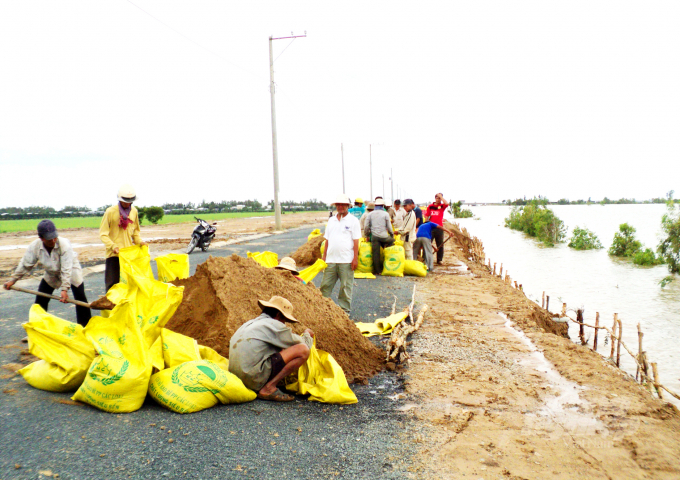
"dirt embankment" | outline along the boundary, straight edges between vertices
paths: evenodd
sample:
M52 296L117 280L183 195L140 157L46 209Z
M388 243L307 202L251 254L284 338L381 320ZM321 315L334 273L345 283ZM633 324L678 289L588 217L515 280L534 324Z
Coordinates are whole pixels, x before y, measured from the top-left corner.
M406 387L410 402L404 408L424 426L421 435L408 440L421 444L417 461L412 469L416 476L427 478L594 479L651 479L680 478L680 417L676 408L655 398L600 355L565 338L565 324L554 323L545 311L479 265L468 260L470 254L460 244L448 245L444 264L419 282L420 298L426 298L431 310L422 328L413 338ZM452 267L466 264L471 269L467 272Z
M313 285L302 284L287 271L263 267L254 261L234 254L230 257L212 257L198 267L194 276L174 283L185 287L183 300L177 311L167 325L169 329L195 338L199 344L206 345L229 357L229 339L241 325L261 314L261 310L257 303L257 299L268 300L275 295L286 297L294 306L294 314L300 323L290 325L296 333L300 334L308 327L316 334L317 348L330 352L343 369L349 382L360 382L383 369L384 361L384 352L375 346L359 332L355 325L333 301L323 297Z

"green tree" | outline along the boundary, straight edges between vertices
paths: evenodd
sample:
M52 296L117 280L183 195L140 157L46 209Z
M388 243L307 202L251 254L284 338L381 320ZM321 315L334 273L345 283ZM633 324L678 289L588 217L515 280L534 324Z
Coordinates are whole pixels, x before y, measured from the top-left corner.
M650 266L658 265L665 263L661 256L657 257L652 249L647 248L643 251L637 251L633 257L633 263L637 265Z
M636 229L626 223L624 223L619 225L619 232L616 233L614 237L611 245L608 251L609 255L624 257L632 257L642 249L642 244L635 237Z
M569 242L568 247L580 250L599 249L603 248L597 236L591 231L586 228L581 228L576 226L573 231L573 235Z
M462 208L462 200L454 203L452 202L450 203L449 212L453 214L454 218L470 218L474 216L473 212L471 210Z
M665 236L659 244L657 248L657 252L667 265L670 273L680 273L680 208L675 205L672 198L673 190L668 195L667 212L663 215L661 223L662 231Z
M509 217L505 219L505 226L512 229L521 231L530 236L535 237L545 245L552 246L563 241L566 235L566 228L563 221L554 215L553 211L547 207L545 203L547 199L543 199L539 197L531 200L524 206L515 206L511 211Z
M145 208L145 216L152 224L156 224L162 219L164 215L164 211L162 207L154 206Z

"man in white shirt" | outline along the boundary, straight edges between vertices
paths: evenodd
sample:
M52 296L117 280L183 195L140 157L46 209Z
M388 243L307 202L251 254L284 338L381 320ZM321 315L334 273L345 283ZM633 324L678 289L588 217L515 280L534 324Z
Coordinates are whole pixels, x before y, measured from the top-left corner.
M400 235L402 240L404 243L405 256L406 260L413 260L413 246L416 236L416 227L417 219L414 211L415 205L413 199L405 199L401 209L405 212L402 225L399 229L396 226L396 220L395 223L395 228Z
M349 315L351 306L354 272L358 264L359 241L361 237L359 220L348 212L350 201L346 195L340 195L333 204L336 208L337 214L329 218L325 232L326 246L324 250L323 259L328 265L325 270L320 290L324 297L329 297L336 283L340 279L340 290L338 296L338 305Z
M396 230L400 230L402 228L404 220L406 213L405 209L401 205L401 201L398 199L394 201L394 206L389 209L388 213L390 214L390 218L392 219L393 225Z

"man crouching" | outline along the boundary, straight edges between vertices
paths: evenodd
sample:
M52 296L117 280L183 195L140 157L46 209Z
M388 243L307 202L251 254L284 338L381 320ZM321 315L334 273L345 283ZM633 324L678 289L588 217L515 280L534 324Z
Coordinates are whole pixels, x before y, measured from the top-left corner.
M286 298L275 296L268 301L258 300L258 304L262 310L262 314L256 318L245 323L235 332L230 341L229 362L229 371L241 379L246 387L257 392L260 399L276 401L292 401L294 397L280 391L277 387L278 382L290 374L295 372L307 361L313 342L314 333L307 328L302 336L294 334L285 322L299 323L292 314L293 306Z

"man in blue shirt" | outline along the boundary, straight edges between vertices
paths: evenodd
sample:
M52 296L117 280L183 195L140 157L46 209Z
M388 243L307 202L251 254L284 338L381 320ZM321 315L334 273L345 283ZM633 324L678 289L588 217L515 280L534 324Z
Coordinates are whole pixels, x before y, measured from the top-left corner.
M354 216L358 219L361 219L362 215L365 213L366 207L362 204L364 203L362 198L356 198L354 204L355 206L351 208L348 210L350 214Z
M432 235L433 231L440 229L452 236L454 234L444 227L428 221L424 223L418 228L415 241L413 247L413 252L414 258L418 258L422 247L424 260L429 271L433 271L433 258ZM437 249L440 247L439 244Z
M416 206L413 211L416 217L416 228L420 227L422 225L423 221L423 213L419 206Z

